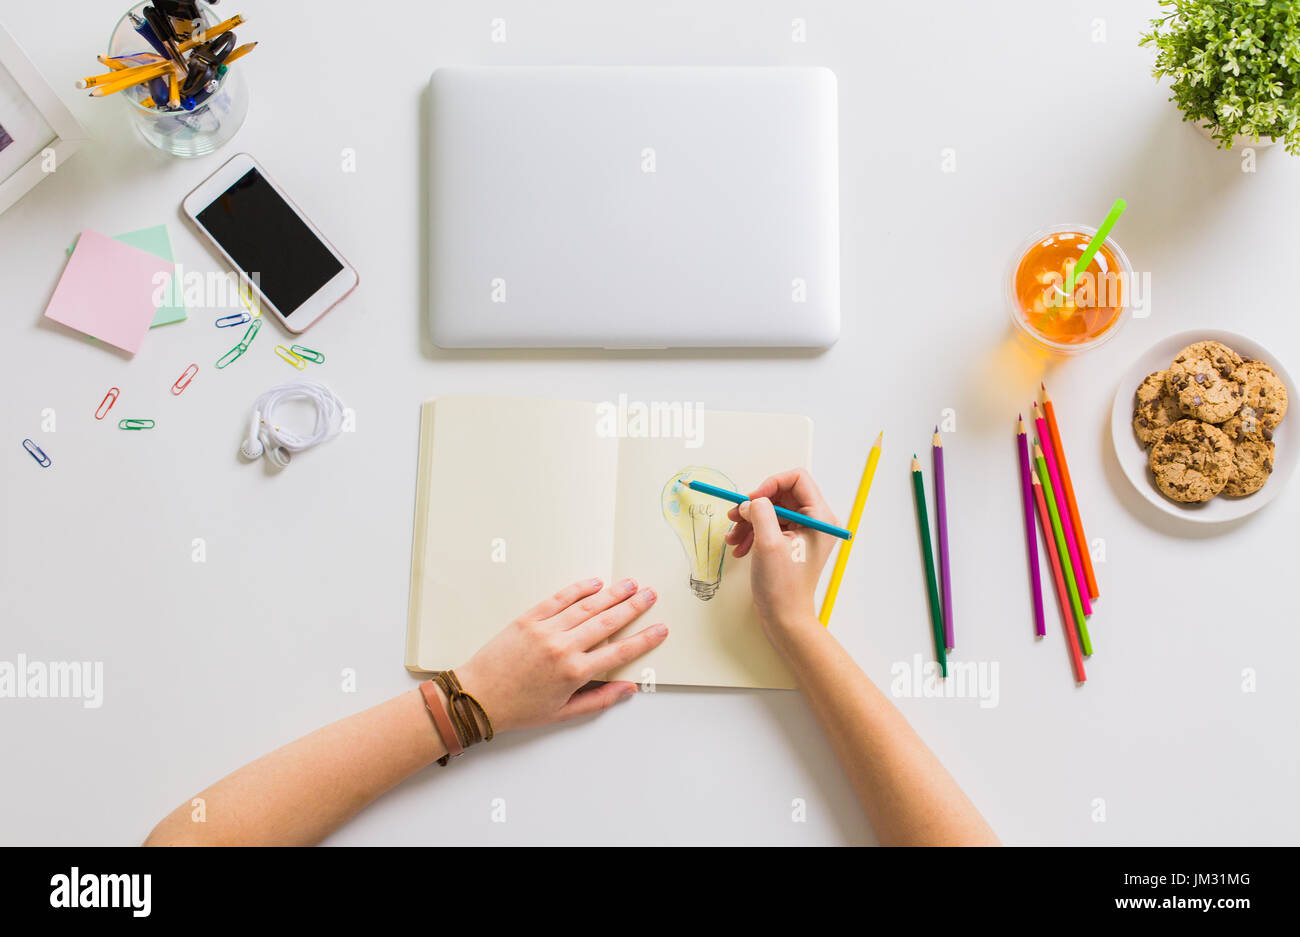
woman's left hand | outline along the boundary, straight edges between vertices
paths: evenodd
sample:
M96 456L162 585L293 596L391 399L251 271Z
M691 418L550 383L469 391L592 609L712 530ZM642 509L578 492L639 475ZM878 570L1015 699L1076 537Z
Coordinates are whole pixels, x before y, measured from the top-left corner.
M540 726L603 710L635 693L638 684L628 681L613 681L597 687L584 688L596 675L630 662L661 644L669 633L666 626L658 623L612 643L602 643L653 606L657 595L650 589L639 590L631 578L603 590L599 578L575 583L552 595L513 621L456 671L463 688L481 703L497 731Z

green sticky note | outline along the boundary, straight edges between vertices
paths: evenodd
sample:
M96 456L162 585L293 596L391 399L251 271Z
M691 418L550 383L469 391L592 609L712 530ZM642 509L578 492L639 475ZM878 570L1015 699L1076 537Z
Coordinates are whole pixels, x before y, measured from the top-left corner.
M159 225L115 236L115 240L162 258L170 262L174 258L166 225ZM157 308L151 327L182 321L187 318L183 297L183 291L178 278L174 276L164 297L164 303ZM66 250L70 256L76 244L75 240Z

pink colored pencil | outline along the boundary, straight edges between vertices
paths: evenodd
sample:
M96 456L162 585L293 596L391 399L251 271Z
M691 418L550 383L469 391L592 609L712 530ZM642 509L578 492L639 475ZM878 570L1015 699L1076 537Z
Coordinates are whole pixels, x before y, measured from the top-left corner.
M1018 430L1017 435L1019 463L1022 485L1022 497L1027 550L1031 580L1031 588L1034 611L1036 635L1042 637L1046 635L1037 543L1034 521L1035 508L1031 482L1031 473L1026 431L1022 416L1018 414Z
M1053 491L1069 553L1068 558L1074 571L1075 582L1085 584L1079 591L1082 608L1085 616L1091 615L1092 611L1078 546L1061 483L1055 454L1050 442L1050 437L1046 423L1039 410L1038 403L1034 401L1033 408L1034 419L1052 484Z
M1052 528L1044 494L1036 472L1030 471L1033 493L1037 503L1039 518L1048 550L1069 647L1069 651L1076 681L1081 684L1087 680L1079 641L1076 631L1074 615L1072 611Z

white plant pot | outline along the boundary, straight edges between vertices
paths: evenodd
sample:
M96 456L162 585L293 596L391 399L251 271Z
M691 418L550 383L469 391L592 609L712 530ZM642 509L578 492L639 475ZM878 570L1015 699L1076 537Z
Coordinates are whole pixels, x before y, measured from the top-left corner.
M1231 149L1237 151L1247 147L1261 149L1273 146L1277 141L1271 136L1260 136L1258 142L1248 135L1238 134L1233 137ZM1209 140L1217 147L1220 142L1213 137L1208 121L1202 120L1194 122L1194 126Z

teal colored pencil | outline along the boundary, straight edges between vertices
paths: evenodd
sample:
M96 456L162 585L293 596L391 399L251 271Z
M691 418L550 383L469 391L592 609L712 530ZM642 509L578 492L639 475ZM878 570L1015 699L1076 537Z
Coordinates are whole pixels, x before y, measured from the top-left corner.
M1042 486L1059 554L1062 558L1061 565L1073 608L1083 654L1089 656L1093 653L1086 622L1079 594L1079 588L1075 578L1072 564L1067 561L1069 555L1061 521L1056 505L1049 471L1039 442L1035 441L1034 454L1039 480Z
M942 612L939 595L923 482L919 460L914 454L911 468L927 584L930 614L937 659L940 665L942 676L946 678L948 674L948 668Z
M837 537L843 540L851 540L853 535L850 531L782 507L774 505L774 511L778 517L790 522ZM742 504L750 500L746 495L698 481L690 481L689 488L737 504Z

